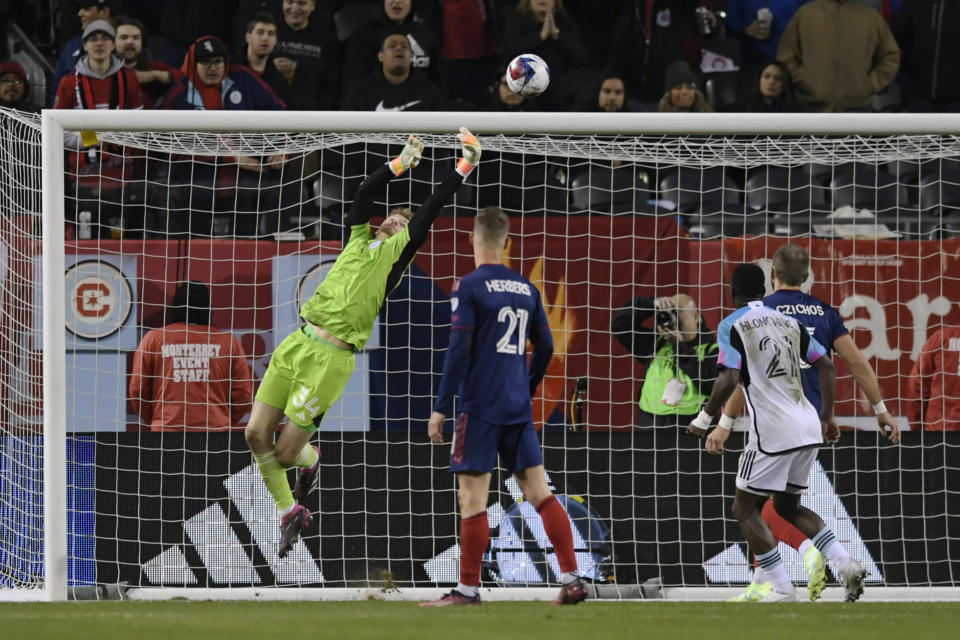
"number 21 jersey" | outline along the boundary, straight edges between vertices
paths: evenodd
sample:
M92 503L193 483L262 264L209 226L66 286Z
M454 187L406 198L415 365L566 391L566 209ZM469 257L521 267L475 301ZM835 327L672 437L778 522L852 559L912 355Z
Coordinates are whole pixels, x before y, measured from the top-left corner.
M451 332L471 332L469 365L459 389L460 411L480 417L489 422L506 425L529 422L532 418L529 372L526 347L528 338L536 341L543 331L550 332L539 291L525 278L503 265L482 265L459 281L451 295ZM457 390L448 388L452 379L445 375L440 388L440 397Z
M804 394L800 360L812 364L827 352L795 319L766 306L760 301L754 301L727 316L718 327L719 365L739 369L751 420L748 446L769 455L775 455L822 444L822 431L819 415Z

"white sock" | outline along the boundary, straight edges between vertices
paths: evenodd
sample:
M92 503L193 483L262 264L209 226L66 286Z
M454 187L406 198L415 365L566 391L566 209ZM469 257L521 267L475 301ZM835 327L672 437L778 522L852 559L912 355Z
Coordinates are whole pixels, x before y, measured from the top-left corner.
M778 548L774 547L769 552L757 555L757 561L772 584L775 591L783 593L789 593L793 592L793 585L782 562Z
M471 597L477 595L478 590L478 586L469 586L459 582L455 590L466 596Z
M758 584L762 584L768 582L769 580L763 568L757 566L754 571L752 582Z
M279 512L281 519L293 511L297 504L295 501L294 503L287 507L279 510Z
M803 558L812 546L813 548L813 542L809 539L805 539L799 547L798 552Z
M842 573L846 573L851 567L852 563L852 559L842 545L837 542L827 548L825 554L830 562Z
M766 574L773 586L774 590L783 593L790 593L795 589L782 563L772 568L764 570Z
M560 581L562 585L566 585L576 581L579 577L577 573L573 572L563 572L560 577Z

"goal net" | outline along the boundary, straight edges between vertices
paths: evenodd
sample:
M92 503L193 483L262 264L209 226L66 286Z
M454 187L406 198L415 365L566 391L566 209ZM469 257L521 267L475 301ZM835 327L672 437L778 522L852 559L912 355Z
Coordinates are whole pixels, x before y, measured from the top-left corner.
M616 119L566 113L506 120L491 114L212 114L47 112L45 120L0 109L0 598L63 598L73 588L125 584L149 596L283 597L444 587L458 581L457 505L447 446L432 445L425 433L448 339L451 287L474 267L468 236L477 207L500 205L512 219L506 262L540 288L556 350L533 407L550 482L571 518L580 572L603 593L640 598L639 585L741 588L750 578L749 552L730 510L743 432L732 435L725 456L709 457L676 417L651 420L637 405L647 369L610 332L613 313L634 299L687 294L696 301L709 332L732 310L727 284L735 264L750 260L768 269L774 250L789 240L809 249L812 273L803 288L837 308L878 376L885 401L906 431L898 447L880 437L869 402L838 357L837 414L845 429L839 444L822 450L804 498L868 570L868 587L958 587L959 475L956 371L931 369L931 363L956 363L957 336L921 359L928 337L960 320L960 137L960 120L881 119L878 127L842 117L741 120L718 114L696 122L648 114ZM450 202L397 289L389 295L347 388L314 437L322 452L319 490L306 500L316 519L286 558L277 557L280 519L245 443L242 387L259 383L276 345L300 325L299 311L339 254L345 213L361 180L396 154L411 131L426 143L423 163L376 196L381 216L395 207L418 207L451 170L460 151L454 136L460 124L473 128L483 143L482 163ZM190 280L209 290L209 340L165 347L173 377L189 382L214 378L210 357L222 331L241 345L247 378L234 385L231 402L180 402L180 411L148 400L161 380L138 365L134 354L147 332L177 320L174 291ZM501 468L493 474L487 515L492 532L481 579L489 588L556 586L560 570L539 518ZM782 545L784 560L796 581L805 581L801 556Z

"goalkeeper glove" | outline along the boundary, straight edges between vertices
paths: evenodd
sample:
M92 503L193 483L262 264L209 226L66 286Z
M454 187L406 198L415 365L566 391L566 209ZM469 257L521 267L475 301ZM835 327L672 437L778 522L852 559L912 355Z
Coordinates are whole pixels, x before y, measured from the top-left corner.
M399 176L411 167L416 167L421 159L424 146L420 140L411 134L399 156L387 162L387 165L395 176Z
M481 154L481 145L475 136L465 127L461 127L460 132L458 137L461 142L463 156L457 164L456 171L466 178L479 161Z

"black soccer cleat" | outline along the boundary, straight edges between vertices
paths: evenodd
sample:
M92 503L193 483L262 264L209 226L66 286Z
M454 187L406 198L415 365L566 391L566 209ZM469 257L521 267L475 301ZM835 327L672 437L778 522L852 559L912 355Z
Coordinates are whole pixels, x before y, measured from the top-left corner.
M588 598L589 592L586 584L582 579L578 578L574 581L562 586L559 594L553 604L556 605L574 605Z
M296 504L293 510L282 519L281 528L281 536L278 551L278 556L283 559L292 549L298 540L302 531L312 522L312 516L310 511L301 505Z
M298 469L295 485L292 493L294 498L297 503L302 504L308 495L318 489L319 479L320 451L318 447L313 446L317 453L318 457L314 465L309 468L302 468Z

